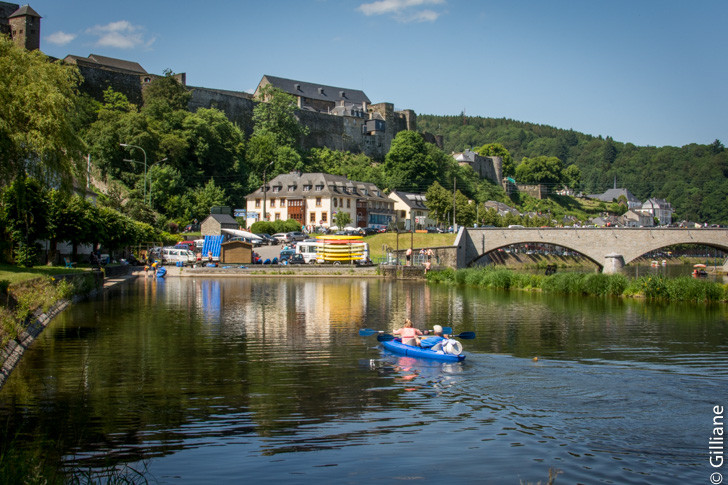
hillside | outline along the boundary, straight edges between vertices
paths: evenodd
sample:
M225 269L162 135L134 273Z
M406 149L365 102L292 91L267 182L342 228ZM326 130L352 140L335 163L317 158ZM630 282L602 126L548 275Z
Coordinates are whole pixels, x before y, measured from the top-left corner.
M480 147L487 143L499 143L508 149L517 163L524 157L555 156L561 159L565 166L576 164L582 173L581 189L585 194L600 193L614 186L615 178L618 187L627 189L643 201L651 197L664 199L671 203L676 212L673 219L723 224L728 223L728 152L719 140L710 145L691 144L681 147L642 147L568 130L514 120L477 117L418 115L418 130L443 135L445 153Z

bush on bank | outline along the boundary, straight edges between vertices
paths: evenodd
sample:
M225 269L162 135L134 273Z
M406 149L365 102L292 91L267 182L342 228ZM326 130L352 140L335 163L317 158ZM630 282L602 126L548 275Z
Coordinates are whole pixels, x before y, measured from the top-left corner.
M427 274L428 282L484 287L482 288L536 290L565 294L601 296L643 297L649 299L701 302L719 302L728 300L728 287L719 283L690 277L667 278L660 276L645 276L637 278L630 278L621 274L581 273L559 273L547 276L543 275L518 273L510 270L487 267L455 270L449 268L441 271L432 271Z
M17 338L22 331L39 315L48 311L53 305L62 300L70 298L75 295L88 294L94 287L94 275L89 273L76 275L73 279L66 279L58 280L49 276L44 276L16 284L10 284L7 280L0 281L0 347L4 346L11 340Z

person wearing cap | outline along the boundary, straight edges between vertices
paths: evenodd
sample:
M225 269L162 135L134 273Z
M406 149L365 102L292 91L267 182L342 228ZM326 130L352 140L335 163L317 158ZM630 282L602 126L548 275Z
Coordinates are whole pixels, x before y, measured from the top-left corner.
M434 351L441 350L443 343L446 339L443 335L443 330L442 326L438 325L433 325L433 335L421 340L419 345L423 348L428 348Z

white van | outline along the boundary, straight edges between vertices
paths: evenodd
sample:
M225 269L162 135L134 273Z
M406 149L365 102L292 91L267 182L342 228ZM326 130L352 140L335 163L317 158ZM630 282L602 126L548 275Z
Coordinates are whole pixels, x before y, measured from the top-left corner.
M304 258L305 262L312 264L319 262L323 262L323 258L321 261L317 261L317 254L321 253L323 242L316 240L305 240L298 243L295 250L297 254L301 254Z
M192 251L184 249L180 249L172 247L166 247L162 249L162 259L163 263L175 263L180 262L186 265L189 264L194 264L196 261L196 256Z

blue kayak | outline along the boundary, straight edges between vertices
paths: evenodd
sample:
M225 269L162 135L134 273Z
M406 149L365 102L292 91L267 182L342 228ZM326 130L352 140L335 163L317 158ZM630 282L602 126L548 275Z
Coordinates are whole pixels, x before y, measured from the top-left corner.
M393 353L410 357L434 360L445 362L456 362L463 361L466 356L462 353L458 355L444 353L418 347L402 344L400 339L395 339L393 340L386 340L381 342L385 349Z

